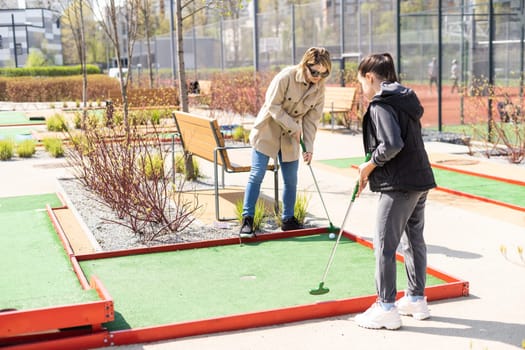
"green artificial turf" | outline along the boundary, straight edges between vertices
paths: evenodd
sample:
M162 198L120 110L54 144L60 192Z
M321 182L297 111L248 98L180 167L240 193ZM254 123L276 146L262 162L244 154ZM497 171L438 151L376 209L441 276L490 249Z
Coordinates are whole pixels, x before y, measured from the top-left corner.
M32 131L34 130L38 130L42 128L41 126L21 126L1 127L0 125L0 139L10 139L14 141L16 141L17 134L18 135L32 135Z
M353 165L358 165L364 162L365 157L353 157L349 158L340 158L334 159L318 160L318 162L338 168L348 168L352 166Z
M101 279L115 302L115 321L105 325L111 330L152 326L268 310L332 300L375 294L374 273L375 261L372 249L344 238L340 242L325 284L330 290L329 294L314 296L308 292L318 287L335 241L329 239L326 234L267 241L249 244L224 246L83 261L81 267L87 276L96 275ZM398 289L404 290L407 282L403 265L398 263ZM445 283L432 276L427 276L427 286Z
M45 124L45 121L41 121L31 120L26 116L24 112L10 111L1 111L0 114L0 125L5 125L9 124L13 125L22 124L29 124L27 123L36 124Z
M438 186L445 188L470 194L518 206L525 207L525 186L518 185L466 174L448 170L433 168L434 175ZM363 161L362 157L349 158L322 160L319 162L339 168L347 168L353 165L360 165Z
M99 300L97 293L93 290L86 291L81 288L79 281L72 269L71 264L53 227L45 208L46 204L56 207L62 205L59 199L54 193L41 195L0 198L0 259L2 266L0 270L0 309L7 308L13 308L23 310Z
M433 168L436 182L439 186L474 195L515 205L520 206L525 208L525 186L474 176L441 169Z

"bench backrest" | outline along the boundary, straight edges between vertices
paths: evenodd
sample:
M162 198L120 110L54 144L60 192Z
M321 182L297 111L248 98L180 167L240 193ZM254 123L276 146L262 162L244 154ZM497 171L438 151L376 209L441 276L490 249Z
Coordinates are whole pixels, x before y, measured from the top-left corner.
M176 125L181 137L181 141L184 151L188 152L211 162L214 162L214 153L216 148L225 146L224 139L219 126L217 120L179 111L174 111L173 114ZM217 161L218 164L227 168L231 167L227 152L223 149L219 154Z
M351 111L356 91L356 89L351 87L337 87L327 86L325 89L325 100L324 109L328 110L332 108L342 110L346 110Z

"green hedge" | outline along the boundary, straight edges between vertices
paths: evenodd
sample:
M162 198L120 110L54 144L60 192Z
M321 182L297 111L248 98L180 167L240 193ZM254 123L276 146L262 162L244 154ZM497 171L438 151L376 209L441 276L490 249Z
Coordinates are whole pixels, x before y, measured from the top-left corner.
M82 74L80 65L75 66L54 66L38 67L16 68L0 68L0 76L8 77L37 76L43 77L50 76L50 77L79 75ZM101 74L101 71L99 67L95 65L86 65L88 75L89 74Z

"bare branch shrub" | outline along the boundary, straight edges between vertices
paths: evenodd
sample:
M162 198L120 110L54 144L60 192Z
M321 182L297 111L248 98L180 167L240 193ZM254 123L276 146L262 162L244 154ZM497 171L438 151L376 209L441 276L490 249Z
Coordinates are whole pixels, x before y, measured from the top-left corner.
M178 184L172 182L173 171L169 146L163 144L161 135L154 125L149 124L146 128L132 125L128 133L123 125L111 128L87 126L83 133L75 136L70 135L72 140L67 159L73 167L77 179L96 194L101 203L107 206L116 213L121 220L117 223L130 228L145 243L167 234L180 232L194 222L193 214L200 209L195 195L193 201L186 199L175 189L184 187L184 180L181 176Z
M467 118L468 132L471 136L468 146L471 154L478 153L482 154L488 158L495 156L504 156L512 163L522 163L525 159L525 119L523 113L524 111L522 101L518 98L512 98L512 89L497 87L490 87L486 81L480 81L470 92L470 96L466 97L466 108L465 113ZM489 101L491 101L491 114L492 118L489 121ZM512 110L510 118L503 115Z

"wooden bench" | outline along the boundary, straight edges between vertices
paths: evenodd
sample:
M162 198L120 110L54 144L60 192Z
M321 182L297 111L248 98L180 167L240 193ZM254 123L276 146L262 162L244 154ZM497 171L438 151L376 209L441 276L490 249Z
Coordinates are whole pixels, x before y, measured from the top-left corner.
M346 127L351 128L351 119L350 114L352 110L356 92L356 89L351 87L339 87L327 86L325 90L325 100L323 112L326 113L330 113L332 129L334 128L335 122L335 114L343 114L343 122ZM324 123L324 117L323 119L323 125Z
M235 164L230 160L229 152L242 149L251 148L251 146L226 146L224 138L222 134L217 120L179 111L173 111L173 116L184 152L194 155L211 162L214 164L214 177L215 211L217 220L221 221L226 220L231 220L236 218L221 218L219 208L219 190L218 167L222 167L222 187L224 188L224 180L225 172L230 173L237 173L248 172L252 169L250 165ZM266 170L274 172L274 184L275 208L278 209L278 166L275 164L269 164Z

